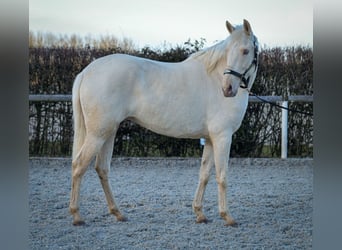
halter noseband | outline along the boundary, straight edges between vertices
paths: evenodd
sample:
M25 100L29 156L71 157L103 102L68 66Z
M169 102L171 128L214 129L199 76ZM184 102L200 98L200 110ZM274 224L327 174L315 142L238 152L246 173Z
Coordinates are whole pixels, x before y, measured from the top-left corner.
M253 66L254 64L255 68L255 72L256 71L258 64L258 47L257 42L255 36L254 38L253 44L254 46L254 56L253 60L250 65L245 71L243 74L240 73L231 69L226 69L223 74L230 74L235 76L239 78L242 82L242 84L240 84L240 87L245 89L249 87L249 83L250 77L246 78L246 75Z

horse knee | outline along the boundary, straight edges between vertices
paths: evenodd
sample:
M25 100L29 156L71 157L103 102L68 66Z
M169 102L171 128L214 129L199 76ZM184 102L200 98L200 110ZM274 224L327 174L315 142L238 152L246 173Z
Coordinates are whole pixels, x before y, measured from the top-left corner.
M97 165L95 168L96 171L98 175L101 180L107 180L108 178L108 170L106 170L102 168Z
M208 164L208 160L207 157L203 157L201 161L201 165L204 166Z
M221 176L216 178L217 184L220 186L218 187L225 188L227 187L227 181L225 176Z
M100 162L99 158L96 158L95 167L96 172L100 179L102 180L107 179L108 174L109 170L109 169L103 166L103 163L100 163Z
M73 179L75 179L82 178L82 177L86 171L86 167L78 165L74 165L73 163L72 167L73 167L72 175Z
M200 182L205 185L207 185L207 184L209 180L209 174L202 174L200 177Z

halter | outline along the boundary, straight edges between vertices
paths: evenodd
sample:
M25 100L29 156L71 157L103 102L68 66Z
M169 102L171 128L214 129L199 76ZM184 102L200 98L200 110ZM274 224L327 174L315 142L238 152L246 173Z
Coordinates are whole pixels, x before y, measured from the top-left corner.
M250 65L245 71L243 74L240 73L231 69L226 69L223 74L230 74L235 76L239 78L242 82L240 85L240 87L246 89L249 87L249 83L250 77L246 78L246 75L253 66L254 64L255 68L254 73L257 69L258 63L258 45L255 36L254 37L254 42L253 40L254 50L254 56L253 60Z

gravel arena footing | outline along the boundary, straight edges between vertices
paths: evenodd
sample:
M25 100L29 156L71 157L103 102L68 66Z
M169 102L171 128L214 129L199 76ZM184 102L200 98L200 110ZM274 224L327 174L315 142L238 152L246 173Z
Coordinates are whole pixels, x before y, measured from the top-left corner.
M232 215L238 223L238 227L226 227L219 215L217 201L217 186L213 169L204 197L203 210L209 220L208 224L197 224L192 209L192 202L198 181L198 176L201 160L197 158L113 158L109 180L117 203L123 214L129 219L125 222L118 222L108 211L102 187L92 164L84 176L81 188L81 198L80 211L87 224L80 226L72 226L72 218L68 210L71 184L71 158L29 158L29 249L312 249L313 211L313 159L265 159L233 158L229 160L228 177L228 206Z

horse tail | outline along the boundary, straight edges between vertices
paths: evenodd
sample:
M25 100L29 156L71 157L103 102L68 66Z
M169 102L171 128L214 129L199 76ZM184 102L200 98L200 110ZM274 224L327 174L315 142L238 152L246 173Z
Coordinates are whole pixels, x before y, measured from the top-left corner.
M84 142L86 134L86 130L83 112L80 100L80 88L83 76L82 73L78 74L74 82L74 84L72 90L72 106L73 110L74 130L74 138L73 143L72 158L73 162L76 158Z

